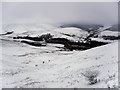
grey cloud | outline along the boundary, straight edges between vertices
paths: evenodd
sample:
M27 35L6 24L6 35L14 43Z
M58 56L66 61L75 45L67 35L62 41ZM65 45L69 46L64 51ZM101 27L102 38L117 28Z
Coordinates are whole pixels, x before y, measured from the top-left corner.
M108 24L112 24L117 23L118 17L118 4L115 2L63 2L57 3L59 2L44 2L46 3L40 2L25 2L4 2L2 6L3 6L2 13L3 11L3 23L89 23Z

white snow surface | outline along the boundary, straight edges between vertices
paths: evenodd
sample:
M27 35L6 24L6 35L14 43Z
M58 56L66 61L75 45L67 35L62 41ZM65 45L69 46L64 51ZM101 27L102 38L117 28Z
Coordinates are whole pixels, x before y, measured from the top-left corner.
M36 47L28 45L23 43L17 42L15 42L7 37L4 38L9 40L0 40L0 44L2 44L1 52L2 58L0 59L2 63L2 70L0 70L0 73L2 73L2 75L0 75L0 79L2 79L2 88L54 88L106 88L111 87L109 88L114 88L118 87L118 41L102 46L90 49L83 51L60 51L60 48L56 48L59 47L63 47L63 45L57 44L49 44L48 43L46 47ZM66 36L60 33L75 35L78 40L77 35L82 34L84 35L88 33L85 33L87 32L80 29L71 27L72 28L64 28L62 29L50 26L49 27L48 29L42 29L40 26L40 29L36 28L29 31L26 31L26 29L22 30L22 28L16 28L18 29L14 31L17 33L10 35L12 36L19 35L17 34L24 35L29 34L34 36L39 35L43 33L47 33L49 32L53 34L57 37L62 37ZM92 85L89 85L89 81L81 74L87 72L85 71L90 71L94 72L95 71L99 72L97 77L96 77L98 82ZM73 38L71 38L75 40L77 39Z
M49 34L54 35L54 38L66 38L70 40L76 41L80 40L80 37L86 37L88 34L88 32L78 28L73 27L63 28L59 28L51 25L47 25L43 24L41 25L37 24L39 25L34 24L36 25L32 24L24 25L25 24L21 25L21 24L16 25L12 24L14 25L3 25L2 32L3 33L11 31L15 31L14 32L12 35L11 34L9 38L15 36L26 36L28 35L32 37L39 36L41 35L51 33ZM67 34L69 35L64 35ZM70 35L72 36L69 36Z
M107 30L102 32L98 35L101 36L116 36L120 35L120 32L116 31L109 31Z

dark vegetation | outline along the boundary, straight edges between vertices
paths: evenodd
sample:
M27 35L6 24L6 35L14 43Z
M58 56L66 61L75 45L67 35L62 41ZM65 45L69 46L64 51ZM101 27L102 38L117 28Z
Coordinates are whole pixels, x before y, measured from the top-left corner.
M20 42L24 43L34 46L46 46L47 43L59 44L63 44L64 45L64 49L67 50L71 50L69 51L76 50L84 50L99 46L107 44L108 43L103 42L93 41L91 41L90 37L94 35L91 35L91 34L87 37L86 37L85 41L86 39L86 43L82 42L78 42L80 41L76 42L72 41L65 38L52 38L54 37L50 34L45 34L38 37L32 37L28 36L20 37L22 36L14 37L12 38L15 39L25 39ZM27 41L27 40L31 40L32 41Z
M108 40L116 40L120 39L120 36L102 36L103 39Z
M21 37L23 36L13 37L13 39L26 39L36 41L41 41L45 40L46 41L51 38L54 37L50 34L43 34L43 35L36 37L30 37L29 35L27 36Z
M85 78L88 82L89 85L95 84L99 81L101 81L97 79L98 75L99 75L99 71L95 70L94 71L92 70L93 71L89 70L83 73L81 73Z
M90 41L86 43L80 42L74 42L69 40L65 38L52 38L48 40L47 43L52 43L63 44L66 49L73 50L84 50L89 49L94 47L103 45L107 44L107 43L95 41Z
M0 34L0 36L4 35L8 35L13 33L15 31L9 31L11 32L7 32L3 34Z

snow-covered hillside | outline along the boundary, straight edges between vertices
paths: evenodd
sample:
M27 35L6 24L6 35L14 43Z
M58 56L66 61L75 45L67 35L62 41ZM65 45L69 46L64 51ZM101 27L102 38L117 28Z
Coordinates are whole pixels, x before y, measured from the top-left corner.
M73 27L70 27L66 28L61 28L54 30L57 32L66 34L79 36L88 34L88 32L78 28Z
M56 38L60 38L58 37L62 38L66 38L74 41L78 41L80 38L81 37L86 37L88 34L88 32L78 28L72 27L64 28L60 28L50 25L43 25L45 24L41 25L33 25L35 24L31 25L27 24L29 25L16 25L12 24L14 25L4 25L3 28L3 33L11 31L14 31L14 33L10 35L9 39L10 37L21 36L26 36L28 35L33 37L38 36L49 33L55 36L53 37Z
M7 27L3 27L5 28L3 32L6 31L11 31L10 27L11 27L14 32L14 33L9 35L1 36L0 44L2 44L1 52L2 56L1 60L2 62L2 87L5 88L20 88L18 87L27 88L117 88L118 86L118 40L105 45L97 47L83 51L75 51L77 50L69 51L64 51L66 50L61 51L62 44L52 44L48 43L47 46L43 47L37 47L28 45L24 43L19 42L15 42L12 38L11 40L10 37L21 35L21 36L25 35L36 36L41 35L46 33L50 33L56 37L62 37L67 38L74 41L79 40L79 37L84 36L85 36L89 33L85 31L78 28L71 27L67 28L59 28L51 26L47 26L43 25L44 26L36 26L33 28L29 26L32 29L28 29L20 30L24 27L19 28L20 26L17 28L14 26L9 26L9 30ZM96 77L93 78L97 81L94 84L90 84L89 78L87 78L87 75L94 76L96 73Z
M119 34L120 36L120 32L117 30L118 31L114 30L111 30L112 26L105 26L103 27L98 29L99 35L98 33L99 37L106 36L116 36L116 38Z
M116 31L111 31L107 30L102 32L98 35L101 36L116 36L120 35L120 32Z
M111 87L116 86L117 88L118 80L118 51L117 53L118 47L118 42L99 47L84 51L59 51L59 49L51 45L46 46L48 47L43 47L37 48L26 45L18 43L9 42L9 43L5 41L4 43L3 41L3 50L2 55L3 59L2 64L3 69L2 76L3 74L2 83L3 87L11 88L16 87L27 87L36 88L34 87L48 88L52 87L61 88L77 87L82 88L94 88L92 87L101 88L106 88L109 86ZM83 73L89 70L95 72L93 71L98 71L99 73L97 77L99 82L93 85L88 85L88 83L89 83L81 73Z

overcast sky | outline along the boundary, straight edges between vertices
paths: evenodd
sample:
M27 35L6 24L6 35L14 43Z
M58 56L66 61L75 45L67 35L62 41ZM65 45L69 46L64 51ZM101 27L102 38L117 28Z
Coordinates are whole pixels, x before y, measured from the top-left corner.
M38 2L6 2L2 3L2 15L3 23L48 23L52 24L71 23L83 23L100 24L116 24L118 20L118 6L117 2L75 2L77 3L71 2L59 2L61 3L55 2L44 2L46 3Z

